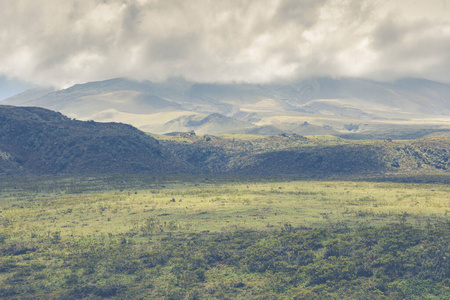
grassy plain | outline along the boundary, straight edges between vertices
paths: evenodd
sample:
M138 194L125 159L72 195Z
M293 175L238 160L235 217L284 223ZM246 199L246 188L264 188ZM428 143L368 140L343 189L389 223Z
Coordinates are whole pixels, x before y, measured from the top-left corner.
M339 291L317 290L317 286L327 283L300 262L292 274L294 266L277 267L256 265L263 253L251 256L252 247L261 246L269 252L280 247L270 243L287 243L278 241L292 231L300 230L302 241L319 229L314 236L322 245L301 252L304 257L316 256L318 261L329 261L331 245L333 234L353 228L380 228L394 224L410 224L421 227L430 224L448 222L450 218L450 186L445 184L432 184L350 181L300 181L287 178L271 178L211 176L165 176L118 175L99 177L50 177L14 179L3 179L0 184L0 298L67 298L84 298L127 297L165 299L228 299L232 298L291 299L295 294L298 299L336 299L351 287L340 287ZM366 283L379 299L399 296L388 286L383 289L377 280ZM230 253L246 246L241 254L218 254L210 247L225 248L230 245L236 245ZM448 288L450 281L436 286L438 291ZM409 281L403 284L410 289L414 284ZM239 268L240 259L244 260L245 267ZM271 257L262 259L264 265ZM437 299L445 299L438 293Z
M213 232L239 228L244 229L262 230L273 228L280 228L286 223L296 226L317 227L336 222L344 222L352 225L356 222L366 222L377 225L385 224L402 215L411 221L427 218L435 219L450 216L450 185L376 182L328 181L283 181L263 179L253 181L244 177L242 182L236 181L228 181L226 177L212 179L192 176L173 178L139 178L148 180L135 186L129 181L133 177L123 178L118 190L97 179L87 180L74 185L64 185L65 179L48 178L52 183L47 187L40 185L41 192L21 188L20 184L3 182L1 194L1 220L6 231L13 237L22 239L31 234L40 235L56 231L62 232L60 237L117 234L124 233L137 228L147 220L152 218L157 222L178 230L193 232L200 232L206 230ZM81 192L84 188L85 183L87 191Z

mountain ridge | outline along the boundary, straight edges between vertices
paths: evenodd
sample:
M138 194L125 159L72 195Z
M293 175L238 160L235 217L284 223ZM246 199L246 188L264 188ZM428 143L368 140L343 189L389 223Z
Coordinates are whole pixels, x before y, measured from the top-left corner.
M182 124L174 130L172 125L178 119L207 118L212 114L221 114L235 124L225 133L250 133L255 131L255 127L273 126L270 132L283 131L291 134L300 132L286 125L300 125L306 122L317 127L317 134L323 134L323 128L330 129L338 133L347 133L346 124L361 124L358 133L373 132L394 126L404 126L417 125L430 128L431 126L450 129L450 85L417 78L407 78L391 82L380 82L364 79L318 77L284 83L257 84L241 83L230 84L189 82L181 78L175 78L159 83L145 81L141 82L120 78L75 85L66 89L47 93L42 90L29 91L2 101L0 104L24 106L37 106L61 112L73 118L103 122L120 122L127 123L150 132L161 133L196 130L208 134L224 133L224 129L218 118L210 120L207 129L186 124Z
M36 107L22 107L0 106L0 173L7 174L86 174L109 173L173 173L186 172L190 170L189 166L173 157L163 153L158 141L138 130L130 125L117 123L99 123L91 121L85 122L71 119L59 113Z
M288 135L284 133L269 136L240 134L224 135L198 135L193 132L168 135L149 135L128 124L73 120L60 113L41 108L4 106L0 106L0 175L35 175L127 173L132 174L205 174L279 176L292 175L313 178L345 177L374 175L381 176L388 173L441 172L448 173L450 168L450 138L445 136L411 141L357 141L339 138L334 136L304 136L296 134ZM213 117L222 118L221 114Z

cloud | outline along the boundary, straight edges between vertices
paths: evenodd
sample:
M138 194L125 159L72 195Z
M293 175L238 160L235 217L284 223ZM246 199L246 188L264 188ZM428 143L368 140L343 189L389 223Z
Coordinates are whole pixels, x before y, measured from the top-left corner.
M438 22L426 20L411 22L402 20L397 17L389 17L382 21L374 32L371 46L373 50L380 56L378 70L374 68L373 72L384 73L390 72L394 76L401 76L404 74L417 77L424 76L443 81L450 82L450 74L446 73L442 67L450 67L450 23Z
M116 77L127 77L157 81L178 75L191 80L207 82L227 82L231 81L260 82L317 76L357 76L388 79L404 76L414 76L450 82L450 76L447 71L450 66L450 23L445 17L449 11L445 1L429 0L412 4L406 1L366 0L236 0L221 1L201 0L89 0L67 1L39 0L0 0L0 75L16 78L43 85L67 86L76 83Z

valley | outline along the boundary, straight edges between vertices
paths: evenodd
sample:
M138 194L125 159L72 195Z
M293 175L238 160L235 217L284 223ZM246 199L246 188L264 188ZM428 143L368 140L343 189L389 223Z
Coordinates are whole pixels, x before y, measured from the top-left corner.
M450 209L448 184L432 184L350 181L309 181L277 177L172 175L168 176L128 175L88 176L61 176L6 178L0 182L0 297L6 299L28 298L51 299L91 298L95 299L128 297L162 299L238 299L261 298L293 299L358 298L362 296L378 299L388 299L404 297L412 299L427 298L448 299L449 241L448 215Z
M447 0L346 1L244 0L235 1L121 0L39 1L19 0L0 2L0 300L146 299L174 300L450 300L450 7Z
M0 299L121 299L125 298L154 299L449 299L450 191L450 138L445 129L428 129L418 125L389 132L408 139L391 139L379 132L344 135L303 135L283 132L272 135L250 134L199 134L193 131L173 132L166 134L147 133L127 124L76 120L43 108L0 105ZM223 115L216 114L210 120L223 120ZM190 118L190 124L201 124L201 120ZM303 127L313 126L306 122Z

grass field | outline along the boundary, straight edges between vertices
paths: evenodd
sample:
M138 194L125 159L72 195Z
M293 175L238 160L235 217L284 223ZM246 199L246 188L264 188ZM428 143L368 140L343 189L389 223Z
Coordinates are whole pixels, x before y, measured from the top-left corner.
M450 217L450 185L432 184L350 181L298 181L279 178L176 176L106 176L102 177L61 177L25 178L21 181L10 179L1 180L0 189L0 298L85 298L124 297L172 299L216 299L245 298L278 299L269 297L270 293L288 299L306 292L311 293L305 299L334 298L344 291L313 290L326 282L301 279L289 284L276 283L298 275L302 267L279 274L271 269L252 268L252 264L246 260L247 268L241 268L225 259L211 262L207 259L210 244L226 248L221 241L224 234L230 236L229 243L239 248L246 244L240 238L240 233L245 231L252 243L245 247L253 247L276 241L292 230L306 233L320 229L330 233L317 237L320 247L310 249L316 258L330 259L323 255L332 248L328 246L342 230L353 238L362 230L405 224L421 228L429 224L448 224ZM390 287L373 294L382 299L399 296ZM435 289L442 292L450 285L442 280ZM235 260L244 259L251 251L246 248ZM270 283L276 286L286 286L277 291L273 286L268 294L266 287ZM160 261L156 258L167 252L173 255ZM189 254L179 249L180 245L192 248ZM190 274L195 279L179 278L180 274ZM174 285L166 284L168 279L179 283ZM437 292L433 292L437 299L445 299ZM190 261L180 265L183 256ZM196 259L202 262L193 268ZM118 267L123 261L127 261L126 266ZM145 265L149 258L153 258L152 263ZM248 287L240 290L239 285ZM405 286L412 286L411 280ZM177 270L181 266L188 269Z
M53 189L40 192L20 189L20 185L4 187L1 193L1 220L6 232L17 238L24 238L23 234L33 233L39 235L45 234L49 231L60 231L61 237L74 236L99 235L124 233L136 228L150 219L175 229L195 232L208 231L220 231L239 228L261 230L269 228L280 228L286 223L296 226L316 227L326 225L333 222L345 222L351 225L359 220L377 225L385 224L402 215L411 221L427 218L444 218L448 213L450 218L450 186L433 184L356 182L344 181L271 181L264 180L237 182L228 182L226 178L218 179L180 177L175 180L150 178L147 187L139 186L127 188L125 183L120 189L101 190L105 185L90 182L92 191L82 192L80 186L64 186L64 181L55 182Z

